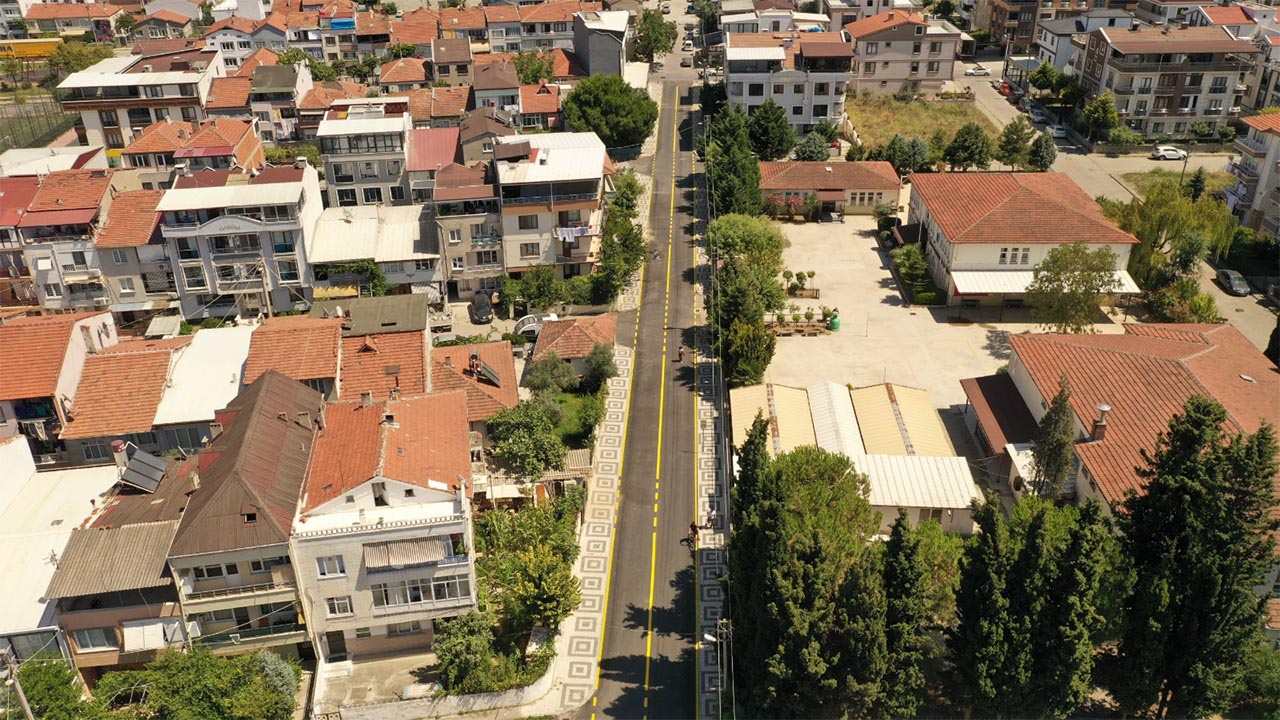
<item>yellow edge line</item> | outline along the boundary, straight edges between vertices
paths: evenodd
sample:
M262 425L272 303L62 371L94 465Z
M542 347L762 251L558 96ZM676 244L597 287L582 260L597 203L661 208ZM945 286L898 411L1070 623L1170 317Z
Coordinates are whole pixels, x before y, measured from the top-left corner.
M696 275L697 245L695 241L693 250L694 254L694 291L691 295L691 313L692 325L695 336L691 349L692 361L694 370L693 383L693 502L694 523L698 522L700 496L699 487L700 452L699 441L699 391L697 385L698 359L699 355L696 341L697 319L698 280ZM698 618L701 618L699 583L700 576L700 553L695 550L694 555L695 573L694 577L695 623L694 632L695 720L700 720L702 716L699 653L701 646L701 637L698 627ZM697 201L697 189L695 185L694 192L694 209L693 214L695 228L702 221L698 214ZM695 174L696 168L691 168L691 175ZM704 225L702 236L706 235Z

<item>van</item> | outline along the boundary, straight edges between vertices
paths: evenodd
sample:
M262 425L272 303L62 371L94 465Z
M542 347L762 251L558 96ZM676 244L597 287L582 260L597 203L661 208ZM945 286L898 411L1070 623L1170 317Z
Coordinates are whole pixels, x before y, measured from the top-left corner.
M694 44L692 40L686 39L682 45L682 51L688 52L694 50Z

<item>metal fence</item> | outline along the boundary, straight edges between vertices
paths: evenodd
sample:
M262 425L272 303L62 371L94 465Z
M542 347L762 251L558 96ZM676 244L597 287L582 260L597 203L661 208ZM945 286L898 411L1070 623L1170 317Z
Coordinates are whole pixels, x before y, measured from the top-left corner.
M48 144L73 126L77 115L65 112L59 102L50 95L36 93L16 96L0 96L0 152L17 147L40 147Z

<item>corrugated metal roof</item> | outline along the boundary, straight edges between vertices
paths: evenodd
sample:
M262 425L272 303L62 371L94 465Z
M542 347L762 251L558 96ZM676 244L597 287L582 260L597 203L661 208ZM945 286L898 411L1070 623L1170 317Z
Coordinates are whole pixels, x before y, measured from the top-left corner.
M807 390L774 384L768 385L771 396L775 426L776 445L781 453L789 452L799 447L816 445L816 441Z
M301 182L283 182L247 185L231 185L212 187L199 187L168 189L155 210L159 212L242 206L280 205L297 203L302 195L303 187Z
M852 458L854 465L870 479L869 503L877 507L932 508L955 509L967 508L974 499L981 499L981 494L973 479L967 460L962 457L890 455L874 454Z
M865 450L871 454L937 455L954 455L955 451L927 392L919 389L885 383L851 390L850 394L857 418Z
M857 419L847 387L831 382L823 382L811 386L807 389L816 442L819 447L830 452L848 456L861 455L865 452L862 442Z
M951 275L958 293L963 294L1007 293L1025 293L1032 281L1035 273L1031 270L998 270L994 271L952 271ZM1129 274L1122 270L1114 271L1116 294L1138 294L1140 290Z
M364 545L363 556L366 569L373 571L397 569L434 564L452 554L452 545L447 537L426 537L403 540L372 543Z
M65 598L121 591L165 586L172 582L167 570L167 558L172 540L179 524L177 519L105 529L100 528L78 529L73 532L57 564L57 568L46 592L48 598Z
M784 48L778 46L774 47L726 47L725 52L725 59L730 61L747 60L769 60L784 61L786 52Z
M908 451L903 435L899 427L896 414L883 385L879 385L850 390L851 399L858 421L862 443L866 452L877 454L905 455Z
M927 391L915 388L886 384L886 391L891 391L907 433L915 455L932 456L952 456L956 454L944 425Z
M732 442L735 448L740 447L745 440L758 413L762 413L767 420L771 415L768 404L766 385L757 385L734 388L730 390ZM769 443L769 453L773 455L773 444Z

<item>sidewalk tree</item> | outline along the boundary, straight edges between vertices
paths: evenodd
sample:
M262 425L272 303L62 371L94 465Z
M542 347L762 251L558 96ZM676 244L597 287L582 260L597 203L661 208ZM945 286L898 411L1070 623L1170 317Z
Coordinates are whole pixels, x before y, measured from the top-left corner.
M1023 115L1019 115L1003 129L997 142L995 153L995 159L1009 166L1015 171L1027 165L1030 149L1029 145L1036 134L1035 130Z
M1106 91L1085 106L1083 113L1084 120L1089 129L1089 135L1091 139L1095 138L1106 139L1110 131L1121 123L1111 92Z
M1065 373L1060 377L1058 390L1038 425L1033 442L1032 454L1034 466L1031 484L1038 496L1053 498L1059 497L1071 478L1075 457L1075 415L1070 403L1071 390L1069 381Z
M980 125L975 122L970 122L960 127L945 151L943 158L952 170L966 171L972 168L987 169L990 165L992 154L992 144L989 137Z
M1153 717L1204 717L1225 712L1243 691L1244 649L1259 641L1265 601L1253 590L1274 566L1274 534L1279 527L1274 514L1277 443L1274 428L1267 423L1254 433L1237 433L1219 402L1195 395L1186 401L1138 468L1144 493L1127 497L1118 510L1118 524L1135 576L1120 644L1118 671L1113 693L1125 712L1153 710Z
M1051 248L1044 261L1033 270L1033 278L1025 293L1026 300L1031 306L1032 321L1054 332L1067 333L1080 333L1091 332L1094 319L1098 313L1100 298L1116 289L1116 255L1106 246L1093 250L1083 241Z
M643 91L632 88L620 75L596 74L583 79L562 101L564 120L573 130L581 132L595 132L607 148L614 150L629 147L639 146L653 130L658 114L657 103Z
M796 161L823 161L829 159L830 155L828 142L816 132L810 132L796 146L794 152Z
M552 78L554 73L554 60L550 53L538 51L521 51L514 56L513 63L519 79L522 84L536 84L543 80L548 80Z
M729 106L720 112L710 124L706 166L709 200L713 217L723 214L732 213L754 215L759 213L762 203L760 191L760 174L758 160L752 152L747 117L738 106Z
M644 62L650 62L671 52L678 36L678 29L675 22L666 21L659 9L644 9L635 24L632 48L635 59Z
M710 246L720 258L741 257L756 266L771 269L775 274L782 271L781 261L785 240L777 226L763 217L738 214L720 215L707 226L706 235Z
M733 320L725 334L724 347L725 374L726 382L732 387L754 385L761 382L776 349L776 338L760 320L752 321Z
M595 343L584 361L586 368L584 381L588 390L592 392L598 391L606 383L618 375L618 369L614 359L612 345L605 343Z
M13 84L17 84L20 76L23 72L23 66L22 61L16 58L4 58L0 60L0 73L8 77Z
M905 511L901 510L892 527L884 553L883 580L886 603L885 617L886 665L876 715L885 718L911 718L916 716L924 700L925 680L922 665L927 640L924 634L927 623L925 601L926 591L925 570L917 534L911 529Z
M749 116L749 130L753 148L760 160L768 161L786 158L796 143L795 133L783 108L770 97Z
M1040 133L1032 142L1027 158L1026 163L1029 168L1037 172L1048 172L1056 160L1057 153L1056 144L1051 136L1046 133Z
M561 467L568 449L555 433L555 425L543 404L530 400L523 400L513 407L503 410L488 420L490 437L494 444L493 455L500 460L509 464L519 472L532 479L540 478L546 470Z

